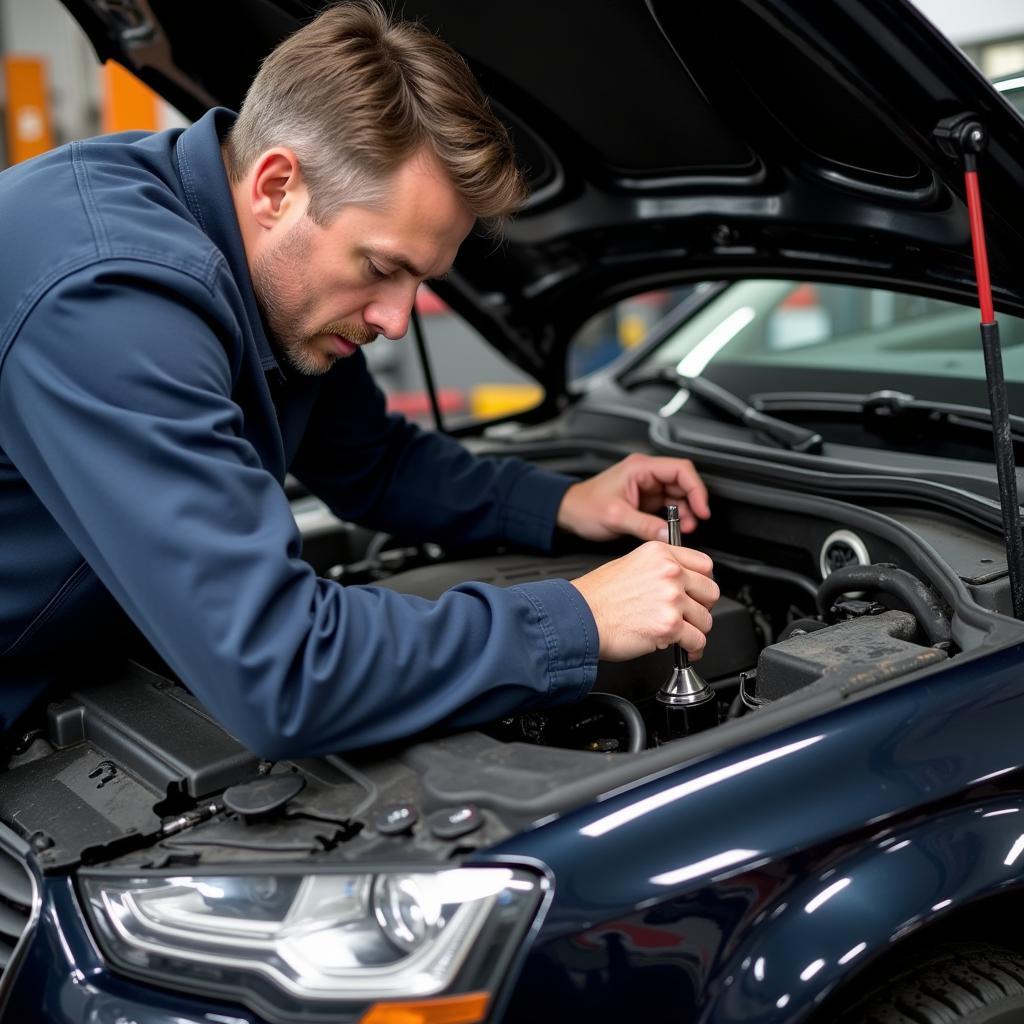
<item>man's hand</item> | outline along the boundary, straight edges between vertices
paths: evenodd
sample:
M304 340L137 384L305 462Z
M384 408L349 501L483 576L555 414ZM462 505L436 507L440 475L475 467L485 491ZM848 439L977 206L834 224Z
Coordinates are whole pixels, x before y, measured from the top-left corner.
M708 556L692 549L650 541L622 557L606 564L572 582L590 607L598 629L601 659L613 661L625 661L680 642L694 659L699 658L712 623L711 609L719 597L719 587L710 577L712 562Z
M604 541L622 535L632 535L642 540L667 540L666 522L654 513L668 503L679 504L681 532L690 532L696 528L698 519L707 519L710 514L706 489L690 460L665 457L656 457L635 453L594 477L570 486L563 498L557 517L558 526L589 540Z

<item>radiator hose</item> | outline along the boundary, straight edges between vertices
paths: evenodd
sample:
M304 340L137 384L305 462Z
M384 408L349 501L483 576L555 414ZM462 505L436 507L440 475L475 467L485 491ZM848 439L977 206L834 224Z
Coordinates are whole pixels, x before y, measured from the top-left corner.
M880 591L898 598L916 618L921 629L933 647L947 647L951 638L951 624L939 596L912 574L889 563L877 563L870 565L851 565L836 570L823 580L818 588L816 600L819 613L824 617L838 596L851 591Z

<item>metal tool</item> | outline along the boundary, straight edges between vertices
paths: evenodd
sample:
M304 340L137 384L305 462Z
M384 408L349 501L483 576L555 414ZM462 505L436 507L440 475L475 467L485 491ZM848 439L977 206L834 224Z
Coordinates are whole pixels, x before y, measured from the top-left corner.
M656 694L658 709L658 740L663 742L688 735L718 723L717 694L690 664L688 653L678 643L674 648L674 667L669 677ZM682 546L678 505L669 505L666 509L669 536L668 541L673 546Z

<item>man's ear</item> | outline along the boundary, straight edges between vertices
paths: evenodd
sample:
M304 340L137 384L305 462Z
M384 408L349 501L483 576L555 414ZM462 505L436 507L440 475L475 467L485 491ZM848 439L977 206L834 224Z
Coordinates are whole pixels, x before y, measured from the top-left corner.
M249 199L253 217L262 228L269 229L304 212L308 201L308 195L297 156L289 149L281 147L266 151L257 158L250 181Z

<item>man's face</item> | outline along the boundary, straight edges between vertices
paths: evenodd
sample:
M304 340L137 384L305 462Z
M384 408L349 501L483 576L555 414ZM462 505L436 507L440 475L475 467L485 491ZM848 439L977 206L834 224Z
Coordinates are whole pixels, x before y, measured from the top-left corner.
M394 340L405 335L417 288L423 279L444 276L475 220L433 157L421 152L399 168L392 179L387 200L379 207L345 205L325 228L304 215L287 226L251 261L254 291L272 337L293 367L307 375L324 374L333 364L381 335Z

